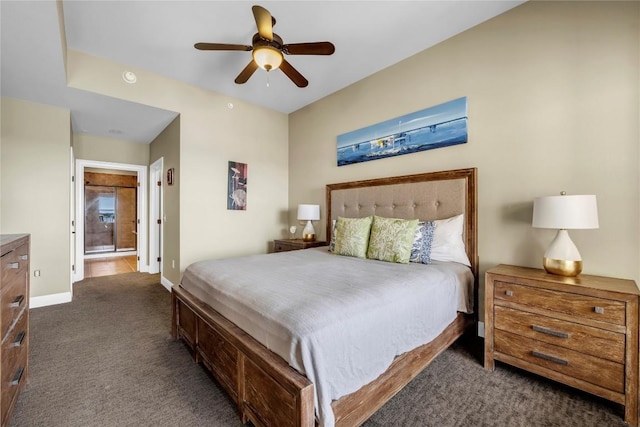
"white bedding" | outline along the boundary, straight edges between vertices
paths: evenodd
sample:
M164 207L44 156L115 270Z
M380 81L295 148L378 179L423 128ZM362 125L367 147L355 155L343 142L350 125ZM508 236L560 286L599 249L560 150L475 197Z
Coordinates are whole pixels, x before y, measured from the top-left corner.
M468 267L458 263L400 264L335 255L321 248L198 262L187 267L181 283L184 288L219 312L309 378L315 384L316 414L320 426L333 427L334 423L331 401L355 391L376 378L387 369L395 357L434 339L455 319L457 311L473 312L473 275Z

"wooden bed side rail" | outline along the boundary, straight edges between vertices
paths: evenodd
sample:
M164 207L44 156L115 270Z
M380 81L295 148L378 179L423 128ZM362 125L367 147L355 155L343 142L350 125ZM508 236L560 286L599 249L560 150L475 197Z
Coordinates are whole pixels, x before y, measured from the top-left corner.
M395 358L391 366L378 378L360 389L333 402L332 406L335 417L335 427L342 427L358 426L370 417L424 369L442 352L474 325L473 316L458 313L456 319L434 340L409 352L403 354Z
M187 291L176 285L172 289L172 337L183 338L188 345L193 347L195 360L203 363L237 403L239 413L243 424L249 420L256 426L315 427L314 397L314 386L307 378L288 365L284 359L269 350L249 335L209 306L200 301ZM195 323L190 319L195 316Z

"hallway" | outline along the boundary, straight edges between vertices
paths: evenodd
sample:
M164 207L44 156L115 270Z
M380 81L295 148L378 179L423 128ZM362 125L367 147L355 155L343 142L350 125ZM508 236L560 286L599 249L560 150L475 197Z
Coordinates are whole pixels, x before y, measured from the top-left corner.
M88 278L112 275L125 273L136 272L137 270L137 259L136 255L131 255L129 256L85 259L84 264L84 277Z

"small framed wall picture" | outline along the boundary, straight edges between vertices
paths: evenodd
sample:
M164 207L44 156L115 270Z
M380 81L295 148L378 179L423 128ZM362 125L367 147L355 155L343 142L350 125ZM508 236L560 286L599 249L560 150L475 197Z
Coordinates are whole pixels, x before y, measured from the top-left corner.
M228 161L228 185L227 208L229 210L247 210L247 164L233 161Z
M171 186L172 185L174 184L174 168L169 168L167 171L167 185Z

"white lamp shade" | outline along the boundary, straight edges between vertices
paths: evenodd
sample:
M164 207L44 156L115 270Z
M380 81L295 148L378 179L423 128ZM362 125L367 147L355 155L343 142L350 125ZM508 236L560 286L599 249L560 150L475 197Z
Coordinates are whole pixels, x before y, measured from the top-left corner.
M599 228L596 197L595 195L561 195L559 196L553 196L541 197L534 199L532 226L538 228L565 229L594 229Z
M320 220L320 205L302 204L298 205L297 220Z

